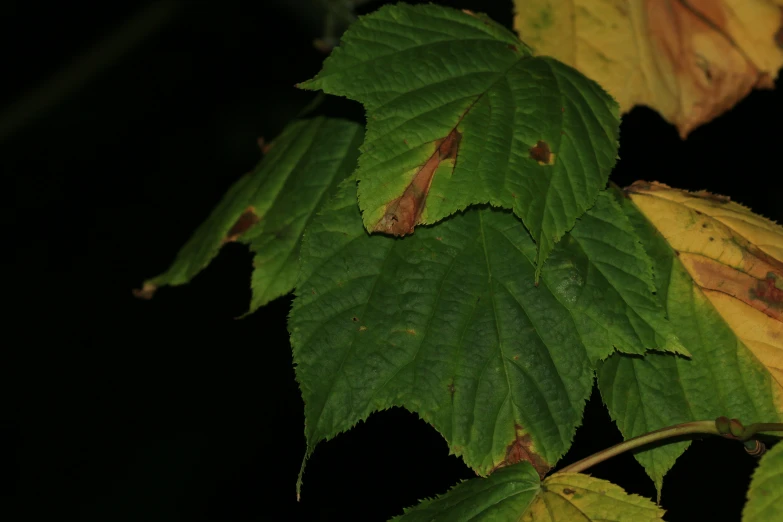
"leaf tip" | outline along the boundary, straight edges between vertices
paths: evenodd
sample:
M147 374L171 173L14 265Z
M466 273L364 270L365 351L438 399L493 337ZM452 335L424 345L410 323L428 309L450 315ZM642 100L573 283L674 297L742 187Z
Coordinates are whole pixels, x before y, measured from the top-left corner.
M152 299L158 288L158 286L150 281L145 281L141 288L132 290L133 296L139 299L148 300Z

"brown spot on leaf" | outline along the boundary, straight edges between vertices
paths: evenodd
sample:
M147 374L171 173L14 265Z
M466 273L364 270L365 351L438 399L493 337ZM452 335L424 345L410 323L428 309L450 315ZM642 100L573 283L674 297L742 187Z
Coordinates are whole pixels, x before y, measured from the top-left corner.
M518 52L518 48L514 45L512 44L508 44L508 48L513 51L516 52Z
M693 193L686 193L689 195L719 203L727 203L731 201L731 197L712 193L705 190L700 190Z
M764 280L758 281L755 288L750 292L752 298L761 300L770 306L778 309L783 308L783 289L779 288L777 283L778 279L775 273L769 272Z
M151 299L154 295L158 287L150 282L145 282L141 289L133 289L132 292L135 297L141 299L147 300Z
M359 320L359 318L355 316L353 318L352 316L352 321L354 322L358 322Z
M417 172L408 186L400 197L393 200L387 204L385 213L372 230L399 236L411 233L420 220L435 172L442 162L448 161L452 163L452 170L455 165L462 134L455 128L443 139L436 142L435 151Z
M575 492L575 490L570 488L565 488L562 490L564 495L573 495Z
M513 360L519 360L519 355L514 355L513 358Z
M529 434L524 432L523 428L519 424L515 424L515 440L508 446L504 460L492 468L491 473L500 468L523 461L529 461L542 479L552 467L543 458L534 451L532 440Z
M239 217L235 223L228 232L226 236L223 240L223 244L236 241L239 237L249 229L260 221L258 217L255 213L255 209L250 205Z
M263 138L262 136L257 138L257 143L260 150L261 150L262 154L266 155L273 146L274 142L270 143L266 143L264 137Z
M359 330L360 332L368 330L367 329L367 327L363 325L359 327Z
M546 142L539 140L535 146L530 148L529 153L531 158L537 161L541 165L553 165L555 154L552 153L549 146Z
M415 329L409 328L410 329L406 329L405 332L406 333L410 335L416 335L416 333Z

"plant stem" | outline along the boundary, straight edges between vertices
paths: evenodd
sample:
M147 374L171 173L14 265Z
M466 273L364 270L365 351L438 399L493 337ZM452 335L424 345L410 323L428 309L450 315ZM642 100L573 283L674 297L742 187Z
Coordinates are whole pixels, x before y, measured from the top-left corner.
M622 453L652 443L679 436L697 434L718 435L735 440L746 441L758 432L777 431L783 431L783 423L758 423L745 426L742 436L736 437L730 434L720 432L714 420L708 421L697 421L679 424L657 430L635 437L594 454L563 468L559 473L576 473L581 472L597 464Z

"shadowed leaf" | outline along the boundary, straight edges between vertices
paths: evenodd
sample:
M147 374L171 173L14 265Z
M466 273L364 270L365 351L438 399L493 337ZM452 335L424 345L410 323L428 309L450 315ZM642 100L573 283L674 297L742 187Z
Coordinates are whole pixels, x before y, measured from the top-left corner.
M354 123L335 119L317 118L291 123L273 143L264 145L267 154L256 168L233 185L209 216L178 253L171 267L161 275L144 282L142 289L133 292L137 297L150 299L159 286L185 284L204 269L226 243L235 242L247 244L254 253L252 281L252 298L249 313L273 299L292 291L298 274L298 257L303 231L312 218L333 193L337 184L351 174L355 166L362 128Z

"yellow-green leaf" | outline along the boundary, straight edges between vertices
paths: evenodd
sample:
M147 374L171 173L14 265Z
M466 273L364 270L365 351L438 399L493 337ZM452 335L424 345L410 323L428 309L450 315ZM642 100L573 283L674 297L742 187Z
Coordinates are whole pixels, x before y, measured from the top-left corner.
M515 0L515 27L523 41L532 46L538 54L553 56L598 82L616 98L625 113L637 104L652 107L677 127L683 137L695 128L725 112L755 88L773 88L778 71L783 64L783 39L781 25L783 21L783 0L706 0L685 2L677 0Z
M456 486L447 493L434 499L422 501L417 507L407 509L404 514L393 520L400 522L457 522L471 520L529 522L611 521L624 522L652 522L661 521L664 511L649 500L640 496L627 494L623 489L607 481L576 473L555 473L541 482L532 466L526 462L495 471L489 478L472 479Z
M783 391L781 373L783 366L783 323L780 318L783 295L783 228L725 197L703 192L689 193L657 183L637 182L617 196L653 262L657 294L679 339L692 355L690 359L650 353L641 359L612 354L599 368L599 386L604 400L624 437L629 438L673 424L726 416L740 419L743 423L776 422L783 418ZM688 442L678 442L635 454L660 490L664 475L687 446Z
M753 476L748 493L748 500L743 511L742 522L764 522L776 520L783 520L783 444L779 443L763 456Z
M695 284L740 340L768 370L779 392L783 392L783 228L771 221L755 214L747 208L722 196L717 196L706 192L690 193L657 183L637 183L628 188L631 199L647 218L667 240Z

